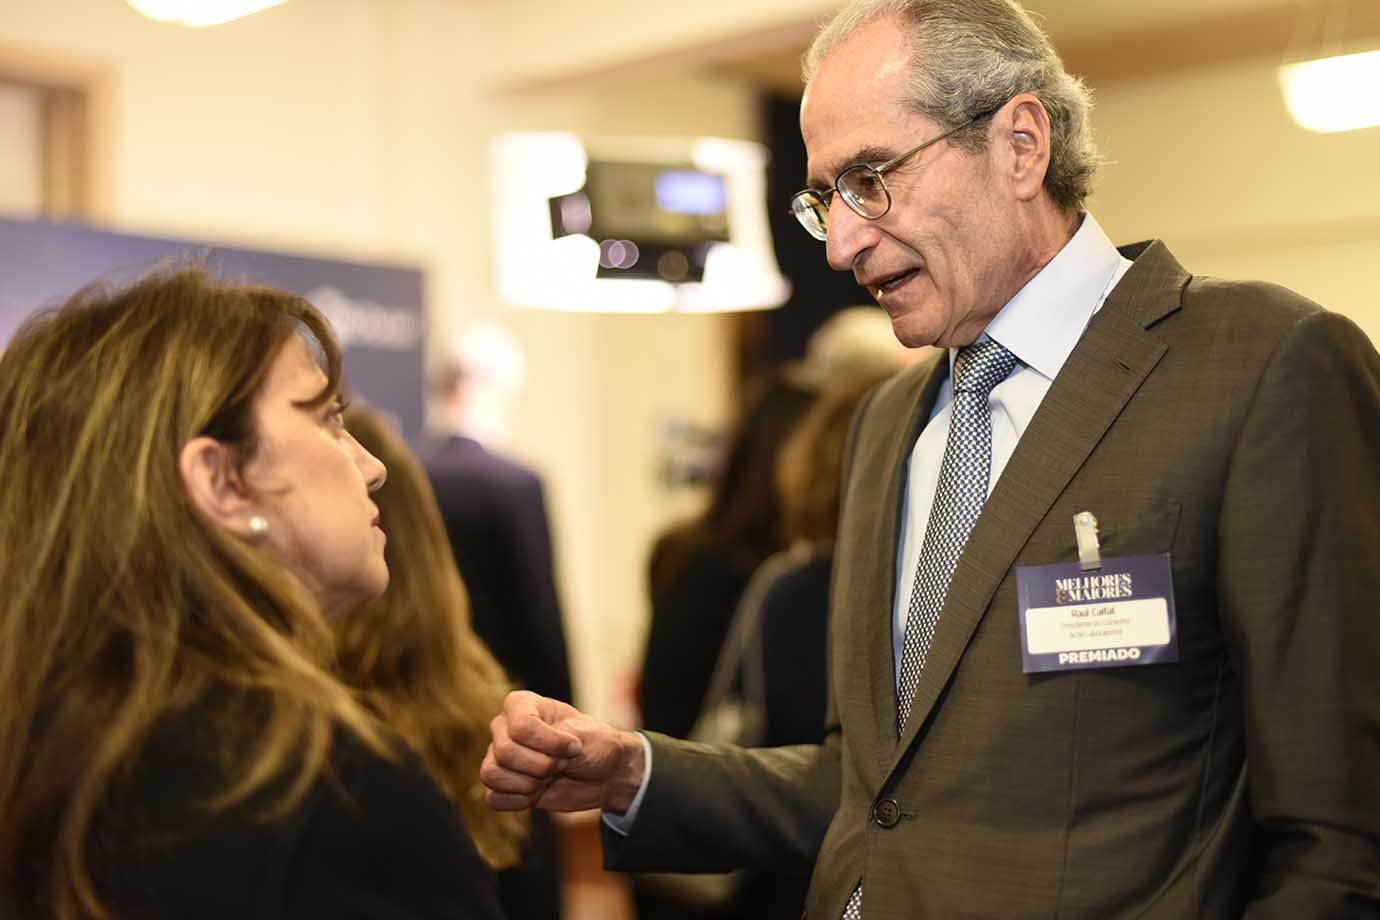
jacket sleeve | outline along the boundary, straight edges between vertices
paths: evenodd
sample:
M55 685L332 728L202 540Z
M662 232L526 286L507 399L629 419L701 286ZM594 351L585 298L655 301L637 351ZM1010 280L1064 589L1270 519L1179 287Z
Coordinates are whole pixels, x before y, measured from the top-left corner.
M1338 315L1321 313L1300 319L1278 347L1264 372L1233 453L1221 504L1218 583L1222 628L1242 686L1251 805L1260 870L1246 916L1255 919L1366 916L1380 908L1380 613L1380 356L1357 327Z
M808 876L838 802L840 768L837 729L822 744L757 750L683 741L648 732L653 752L651 778L636 821L627 838L603 827L605 866L614 870L708 872L753 868Z

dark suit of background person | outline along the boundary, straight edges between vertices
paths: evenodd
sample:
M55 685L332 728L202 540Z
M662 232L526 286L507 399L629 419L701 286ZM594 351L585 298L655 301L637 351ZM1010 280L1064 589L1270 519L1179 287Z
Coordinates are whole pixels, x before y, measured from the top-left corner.
M570 701L572 689L561 610L557 594L550 532L542 482L534 472L461 434L448 437L428 437L419 444L419 455L433 487L457 563L470 597L474 628L518 685L558 699Z
M920 917L1228 918L1352 917L1375 916L1380 899L1380 621L1380 355L1353 324L1277 287L1190 277L1159 242L1121 249L1134 263L1086 328L998 479L958 562L903 739L896 741L891 608L905 462L948 373L948 361L908 370L876 391L855 422L834 574L831 732L822 746L708 753L686 743L653 735L652 778L630 837L605 832L608 859L620 868L718 869L742 863L796 867L816 860L807 917L836 920L860 877L867 920ZM1086 509L1099 516L1103 557L1170 552L1181 660L1176 664L1027 675L1021 671L1015 568L1077 560L1071 518Z
M572 700L573 692L562 613L558 597L549 522L542 481L534 471L482 444L481 439L502 440L510 407L521 389L526 367L519 344L505 331L493 325L475 324L458 334L449 354L429 379L436 425L414 446L432 487L469 600L473 628L517 685L560 700ZM561 911L561 859L558 831L548 814L533 811L531 835L518 867L497 873L503 906L510 920L557 920Z
M422 442L419 454L432 485L456 561L470 598L473 627L518 685L567 701L572 692L561 613L556 592L549 530L541 481L529 469L491 452L474 440L459 435ZM560 858L557 832L548 814L533 812L533 831L519 867L497 873L504 908L513 920L555 920L560 914Z
M830 577L833 558L830 553L809 558L779 575L768 588L762 604L761 643L765 697L764 747L820 743L825 738L827 713L827 645Z

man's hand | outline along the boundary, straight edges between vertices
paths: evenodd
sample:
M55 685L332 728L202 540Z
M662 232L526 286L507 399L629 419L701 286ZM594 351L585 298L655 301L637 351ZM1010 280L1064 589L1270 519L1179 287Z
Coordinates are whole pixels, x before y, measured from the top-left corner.
M619 813L626 812L641 784L646 767L642 740L634 733L620 730L583 714L566 703L518 690L507 695L503 712L491 721L492 740L479 773L487 789L487 803L496 810L520 810L534 806L553 811L578 811L598 807Z

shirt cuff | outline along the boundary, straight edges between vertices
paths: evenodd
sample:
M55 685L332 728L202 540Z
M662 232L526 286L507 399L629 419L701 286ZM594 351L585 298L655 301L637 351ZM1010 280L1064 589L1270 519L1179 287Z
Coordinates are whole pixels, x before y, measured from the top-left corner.
M651 777L652 769L652 748L647 737L639 731L638 736L643 744L645 759L645 767L643 779L633 800L626 812L620 814L606 810L602 810L602 820L612 831L622 836L627 836L630 831L638 813Z

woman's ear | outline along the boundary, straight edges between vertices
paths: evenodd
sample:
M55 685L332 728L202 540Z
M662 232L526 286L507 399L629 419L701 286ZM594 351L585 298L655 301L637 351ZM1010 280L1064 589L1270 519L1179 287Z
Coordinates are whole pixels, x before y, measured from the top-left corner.
M262 532L251 522L264 520L258 514L238 471L232 449L210 436L197 436L184 445L179 455L179 468L184 484L194 504L203 515L231 531L246 537L255 536Z

